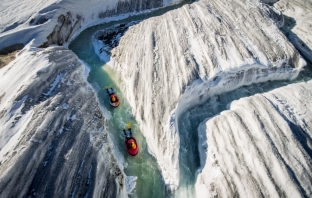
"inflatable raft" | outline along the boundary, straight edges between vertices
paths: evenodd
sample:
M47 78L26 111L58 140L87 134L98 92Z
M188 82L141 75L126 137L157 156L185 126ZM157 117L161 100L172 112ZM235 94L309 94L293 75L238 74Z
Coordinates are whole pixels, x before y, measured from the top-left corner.
M113 88L106 88L107 92L109 95L109 99L110 105L114 107L118 107L120 102L120 101L119 97L115 94L115 92Z
M131 155L134 156L138 153L139 149L135 138L133 137L129 137L131 138L126 138L125 140L125 144L127 152Z
M130 155L134 156L138 153L139 149L138 145L135 138L134 139L130 126L128 129L128 135L127 132L125 129L123 130L125 138L125 146L127 151Z

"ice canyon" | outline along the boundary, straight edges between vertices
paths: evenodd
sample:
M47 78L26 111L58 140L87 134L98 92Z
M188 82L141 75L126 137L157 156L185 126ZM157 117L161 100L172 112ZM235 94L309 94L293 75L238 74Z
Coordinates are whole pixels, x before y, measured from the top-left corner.
M0 68L0 197L145 197L141 184L136 186L136 182L144 182L145 175L127 175L126 171L134 161L128 161L115 142L120 138L110 123L119 121L118 113L104 105L100 84L90 77L95 68L106 70L122 95L129 111L122 113L136 120L138 133L142 134L142 141L146 142L145 152L150 155L165 187L164 192L151 193L150 197L216 197L311 197L312 165L312 118L311 99L312 95L311 76L312 39L311 34L311 0L276 0L272 1L246 0L193 1L163 0L144 1L140 0L77 1L71 0L27 1L5 0L1 5L0 36L0 52L5 55L18 48L15 60ZM86 47L94 56L86 55L86 59L96 59L98 66L90 67L90 60L83 60L72 44L81 42L81 53ZM249 94L231 98L236 90L248 90ZM261 88L264 82L269 88L260 93L253 86ZM188 167L188 161L192 161L194 167ZM190 177L185 175L185 171L189 171ZM222 108L217 107L225 100Z

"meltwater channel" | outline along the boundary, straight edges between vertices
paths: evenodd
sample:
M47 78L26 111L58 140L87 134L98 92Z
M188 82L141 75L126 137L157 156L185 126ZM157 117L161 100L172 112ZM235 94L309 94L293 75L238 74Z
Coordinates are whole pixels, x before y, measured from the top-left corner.
M206 118L214 116L225 110L227 105L234 100L253 95L266 92L292 83L310 80L312 76L311 63L306 66L304 71L301 72L298 78L293 81L273 81L245 86L230 92L214 96L210 98L202 105L200 105L184 113L178 121L180 140L180 154L179 158L180 164L180 183L178 188L174 195L167 193L166 189L155 159L149 154L145 139L140 131L134 118L131 113L131 109L118 87L113 80L115 75L111 70L106 70L105 65L94 52L91 37L97 30L101 30L117 24L122 24L146 19L152 16L160 15L172 9L179 8L181 4L158 10L154 12L131 17L123 20L111 22L91 27L82 32L70 43L69 47L90 69L88 81L96 91L100 103L109 111L112 116L108 124L108 129L111 136L125 162L125 173L129 176L137 176L136 186L132 193L131 197L146 197L150 198L175 197L186 197L191 198L196 196L194 187L196 179L196 172L199 167L199 155L197 147L198 139L197 128ZM124 149L124 137L122 131L128 122L131 122L134 134L138 142L140 149L139 154L135 157L129 156ZM108 85L112 85L121 99L121 105L117 108L112 108L108 102L108 97L103 87Z
M110 76L115 75L104 70L105 65L97 56L94 52L91 40L91 37L97 27L95 27L84 31L69 45L69 49L75 52L79 58L81 60L91 69L88 77L88 81L97 93L100 103L108 110L112 117L108 122L108 132L121 155L124 159L125 169L126 176L135 176L137 177L135 189L132 192L132 197L150 197L152 198L165 197L165 185L163 181L159 170L158 169L156 160L147 152L147 147L145 139L139 130L136 122L131 113L131 109L124 98L118 87L114 82ZM139 151L138 155L134 157L129 155L124 148L124 139L123 130L130 121L131 126L134 136L135 136L139 146ZM115 90L120 98L121 102L118 108L111 107L108 101L109 98L104 88L107 85L113 86ZM101 29L108 27L114 23L109 23L109 24L101 26Z
M196 180L196 172L200 166L200 161L198 147L198 126L206 119L219 114L227 109L228 104L235 100L246 97L271 91L274 89L282 87L294 83L305 82L312 79L312 66L310 62L295 80L271 81L241 87L235 90L218 95L214 95L202 104L194 107L183 114L178 120L178 124L180 139L180 154L179 158L180 170L180 182L179 187L174 197L196 197L194 187Z
M92 43L91 38L94 33L117 24L123 24L135 21L140 21L155 16L161 15L170 10L178 8L191 1L187 0L182 3L164 8L134 16L118 21L113 21L88 28L80 33L69 45L68 48L74 52L78 57L81 60L88 66L90 70L88 78L88 81L96 92L99 99L100 105L104 106L109 112L112 118L108 122L108 132L122 158L124 158L125 169L124 170L127 176L133 176L137 177L135 188L130 196L130 197L149 198L155 198L172 197L173 195L166 191L166 187L158 167L157 162L154 157L149 154L146 142L144 137L140 131L138 126L131 112L130 106L124 98L122 93L118 88L118 82L116 85L113 79L115 74L111 71L106 70L105 62L104 64L95 53ZM124 148L124 139L123 130L130 121L131 127L139 146L139 153L134 157L129 155ZM112 86L115 90L120 98L121 102L118 108L111 107L108 101L108 96L104 88L106 86Z

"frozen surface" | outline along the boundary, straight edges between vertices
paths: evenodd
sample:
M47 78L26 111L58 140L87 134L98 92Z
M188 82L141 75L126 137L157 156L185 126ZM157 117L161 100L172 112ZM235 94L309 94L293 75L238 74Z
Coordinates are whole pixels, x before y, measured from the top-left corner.
M27 45L23 50L19 52L15 60L0 70L0 125L0 197L9 197L42 196L57 197L84 196L88 195L98 197L103 193L110 197L121 197L126 196L127 192L125 188L125 177L116 160L114 151L111 147L111 143L106 130L106 121L100 108L96 97L93 92L84 75L84 68L73 52L61 47L52 47L45 49L34 48ZM67 81L72 82L69 87Z
M63 45L69 41L80 32L87 27L101 23L119 19L142 12L181 2L181 0L166 0L165 2L158 0L141 1L137 0L95 0L87 1L65 0L38 0L34 1L30 0L25 0L21 2L16 0L5 0L1 2L0 13L1 13L0 28L0 49L18 43L26 44L34 39L32 46L46 46L53 44Z
M182 113L212 96L253 83L281 79L292 79L296 77L305 63L296 50L283 34L277 29L277 24L282 23L278 13L274 14L274 10L267 6L256 1L210 1L202 0L182 7L161 15L133 24L125 31L115 32L116 37L104 36L115 31L110 29L97 33L93 40L96 52L102 60L106 62L120 74L119 82L124 82L122 89L126 96L140 125L141 130L146 137L152 153L157 159L165 181L171 190L176 189L179 183L179 135L177 125L177 121ZM113 44L109 44L111 38Z
M63 45L88 26L122 18L165 5L160 1L151 1L139 4L135 1L73 1L69 0L59 1L20 1L1 1L0 42L0 49L18 43L27 45L17 56L16 60L0 70L0 122L2 126L0 130L0 197L41 196L48 193L50 197L89 196L99 197L104 195L110 197L125 197L135 188L135 178L125 177L122 168L116 160L115 151L107 134L106 120L109 116L106 109L101 109L93 92L86 80L89 71L85 64L79 61L73 53L63 48L54 47L45 49L35 48L52 44ZM166 5L180 2L178 1L166 1Z
M197 197L232 197L236 196L251 197L312 197L312 192L311 188L312 172L312 110L311 106L312 86L312 81L289 85L264 94L259 94L232 102L229 109L201 124L198 129L199 137L199 149L201 156L201 168L198 175L196 185Z
M117 160L106 129L107 110L101 109L92 89L85 79L88 73L87 67L71 52L62 47L36 48L53 44L64 45L86 28L99 23L116 20L145 11L181 2L177 0L152 1L118 0L101 1L49 0L23 1L3 0L0 9L0 49L18 43L26 45L14 61L0 70L0 197L38 196L63 197L75 196L96 197L124 197L133 190L136 178L125 176ZM305 56L311 57L311 19L311 1L298 0L292 1L281 0L272 8L256 0L216 1L200 0L183 7L133 24L124 32L116 37L117 45L109 49L106 54L100 51L104 44L94 39L96 53L120 74L121 87L148 142L150 151L156 158L169 189L175 190L179 183L179 154L180 144L178 122L180 116L194 106L204 102L213 95L223 93L243 85L271 80L295 78L305 63L296 50L278 29L284 22L288 32L288 37ZM199 130L202 138L201 157L202 168L199 173L196 188L201 192L197 195L218 196L272 196L307 197L311 196L311 113L310 105L311 91L311 82L288 86L272 92L233 102L231 109L201 125ZM235 132L231 137L223 129L218 135L220 142L212 140L216 122L225 129ZM290 17L284 21L278 10ZM232 141L235 137L241 144L236 146ZM262 0L267 3L274 3L274 0ZM230 124L224 126L224 119ZM240 115L249 115L239 119ZM295 24L289 18L294 18Z
M300 52L308 59L312 62L312 19L311 21L312 15L311 9L312 7L312 0L280 0L273 6L278 10L282 11L285 16L285 25L283 29L286 33L286 35L289 39Z

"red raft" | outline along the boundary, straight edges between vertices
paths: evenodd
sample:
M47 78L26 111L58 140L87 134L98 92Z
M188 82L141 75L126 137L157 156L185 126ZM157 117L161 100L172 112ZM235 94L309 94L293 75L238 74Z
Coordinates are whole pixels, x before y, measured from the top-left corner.
M139 150L138 145L135 138L133 137L131 137L127 138L129 137L125 138L125 144L127 152L131 155L134 156L138 153Z
M109 95L110 99L110 102L111 106L116 107L120 106L119 105L119 101L120 103L119 97L114 93Z

